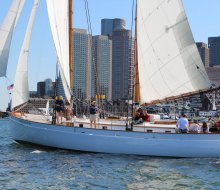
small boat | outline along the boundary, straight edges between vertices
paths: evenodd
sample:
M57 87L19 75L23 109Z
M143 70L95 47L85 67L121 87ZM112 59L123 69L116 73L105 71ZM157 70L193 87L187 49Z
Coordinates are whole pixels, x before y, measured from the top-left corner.
M211 85L202 62L193 38L181 0L171 0L167 1L161 0L136 0L136 18L135 53L136 57L135 70L135 102L139 102L141 105L154 104L158 102L167 101L183 97L208 90ZM175 122L166 123L166 121L160 122L146 122L134 125L128 120L120 120L106 119L98 121L98 128L91 128L88 119L76 118L70 121L65 121L61 124L53 124L47 119L43 119L41 116L19 113L18 110L11 113L9 125L11 129L13 139L18 142L22 142L45 146L71 150L108 153L174 157L220 157L220 134L216 133L188 133L184 134L175 132ZM72 56L71 51L72 21L72 1L47 0L47 8L53 37L59 62L58 63L66 97L69 102L71 102L71 72ZM21 54L18 64L15 82L16 92L13 92L12 103L13 108L28 101L27 68L27 61L28 51L31 29L38 5L38 0L35 0ZM18 96L17 93L23 94ZM69 18L70 22L66 22Z

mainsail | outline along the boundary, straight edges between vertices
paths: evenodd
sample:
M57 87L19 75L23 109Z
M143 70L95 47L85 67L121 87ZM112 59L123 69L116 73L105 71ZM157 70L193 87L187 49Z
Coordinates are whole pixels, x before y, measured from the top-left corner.
M71 98L71 94L70 87L71 89L70 78L70 74L69 51L70 53L69 44L69 1L67 0L47 0L47 6L49 19L52 33L58 59L59 68L63 85L65 94L68 101L70 102Z
M14 84L14 88L12 96L12 108L16 108L15 107L24 103L28 101L29 97L28 78L28 61L29 47L32 30L33 25L39 3L40 0L35 0L34 3L31 13L31 15L28 24L24 40L18 62L16 72L15 80Z
M181 0L137 0L137 33L138 63L139 75L140 89L141 103L148 103L157 100L165 99L171 97L207 89L210 87L210 82L195 44Z
M9 56L10 47L14 29L16 25L20 15L22 9L25 1L23 0L14 0L8 12L0 29L0 77L2 77L6 76L8 60Z

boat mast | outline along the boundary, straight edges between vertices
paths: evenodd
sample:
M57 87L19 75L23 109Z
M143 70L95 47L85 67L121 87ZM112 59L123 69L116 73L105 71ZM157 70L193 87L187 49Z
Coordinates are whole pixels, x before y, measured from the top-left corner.
M134 102L140 102L140 88L139 79L138 64L138 51L137 44L138 46L137 42L138 44L137 37L137 21L138 23L137 14L137 0L136 1L136 9L135 24L135 40L134 44L135 48L134 53Z
M72 0L69 0L69 70L70 80L70 84L71 94L72 92L72 75L73 71L72 64L72 44L73 46L72 40L73 36L71 35L73 35L72 30Z

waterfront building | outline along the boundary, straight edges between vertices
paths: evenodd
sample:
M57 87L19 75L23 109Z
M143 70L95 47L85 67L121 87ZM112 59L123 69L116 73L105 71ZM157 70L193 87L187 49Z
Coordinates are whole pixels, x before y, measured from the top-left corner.
M37 95L37 91L29 91L29 94L30 98L37 98L38 96Z
M34 114L38 113L38 114L42 112L39 110L45 110L48 99L49 101L49 108L52 108L53 107L53 103L54 99L50 98L47 99L43 98L30 98L29 101L29 103L24 105L20 105L15 108L17 109L21 109L19 110L25 113L36 113Z
M219 66L207 67L206 66L206 71L211 82L211 83L217 85L215 86L219 86L220 84L220 64Z
M131 90L132 85L134 58L134 53L133 42L130 30L126 30L124 29L122 30L115 30L113 31L112 42L112 98L113 100L122 99L128 99L130 95L128 95Z
M73 29L73 96L78 99L90 99L91 97L91 64L92 60L91 55L91 47L92 39L90 35L88 34L86 30L82 29Z
M54 85L56 85L55 90L56 88L56 96L62 96L64 100L66 98L65 95L63 86L61 77L60 72L56 80L56 84Z
M99 35L97 36L93 36L93 43L92 45L93 49L93 53L92 58L93 56L92 68L92 72L91 76L92 82L91 87L92 97L94 97L98 94L100 95L104 95L104 97L102 96L104 99L111 100L112 98L112 40L110 40L107 36Z
M45 82L38 82L37 85L37 96L40 97L44 97L45 95Z
M126 25L126 23L124 19L117 18L113 19L105 19L107 18L101 20L101 35L105 35L111 37L112 37L114 29L115 30L124 30Z
M202 60L205 67L209 67L210 64L209 59L209 48L206 46L208 45L202 42L197 42L196 44Z
M219 57L220 51L220 38L218 37L210 37L209 39L209 43L208 45L202 42L197 42L196 44L202 60L204 64L206 71L211 82L211 83L216 85L219 86L220 82L220 55ZM219 39L219 43L218 41Z
M210 64L211 68L213 66L220 66L220 36L218 37L209 37L208 40L208 45L210 53Z
M49 97L53 96L54 94L54 88L53 83L51 79L46 79L44 80L45 84L45 95Z
M42 98L46 96L48 97L52 97L54 94L54 85L55 85L52 81L51 79L44 79L46 80L42 82L42 81L37 83L37 97L41 97Z

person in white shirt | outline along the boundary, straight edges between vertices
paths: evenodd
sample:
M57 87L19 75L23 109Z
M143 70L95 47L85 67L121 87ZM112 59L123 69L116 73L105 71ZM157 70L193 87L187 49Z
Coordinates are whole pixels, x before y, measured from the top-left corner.
M177 121L177 126L179 130L180 133L187 133L188 132L188 128L189 124L188 120L185 114Z
M194 120L192 124L191 124L189 128L189 132L191 132L198 133L200 130L200 126L198 125L198 121L196 120Z

